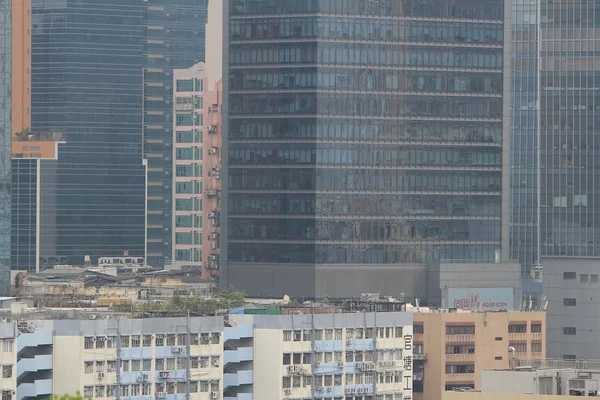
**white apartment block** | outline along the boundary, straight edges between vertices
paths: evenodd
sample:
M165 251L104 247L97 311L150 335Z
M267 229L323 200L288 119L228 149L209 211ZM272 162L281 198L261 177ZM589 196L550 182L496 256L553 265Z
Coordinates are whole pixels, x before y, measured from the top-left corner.
M347 400L410 400L412 396L412 314L396 312L371 313L296 315L230 315L226 317L154 318L130 320L47 320L0 324L2 368L2 400L45 399L52 395L74 394L78 392L89 399L148 400L202 400L206 399L247 400L285 399L312 400L342 399Z

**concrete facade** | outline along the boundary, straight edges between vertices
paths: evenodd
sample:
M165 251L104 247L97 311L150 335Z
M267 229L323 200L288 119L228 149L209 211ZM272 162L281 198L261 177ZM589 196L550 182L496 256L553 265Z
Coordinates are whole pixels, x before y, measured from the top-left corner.
M598 293L600 286L600 260L594 258L550 257L543 259L543 293L548 303L547 312L548 325L547 329L548 355L552 358L581 359L600 359L600 297Z

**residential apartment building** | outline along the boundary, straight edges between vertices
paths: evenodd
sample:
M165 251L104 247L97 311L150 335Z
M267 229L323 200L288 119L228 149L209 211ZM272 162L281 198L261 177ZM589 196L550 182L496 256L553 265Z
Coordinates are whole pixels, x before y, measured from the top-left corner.
M0 294L10 294L10 263L11 223L11 194L10 190L11 176L11 149L12 125L11 121L12 99L12 46L11 42L12 32L12 0L0 0L0 7L0 49L0 111L0 157L0 274Z
M510 51L510 2L498 0L448 0L426 3L418 0L382 2L311 0L230 0L224 18L226 26L224 91L229 94L224 102L227 181L224 198L227 225L222 232L228 248L222 252L226 281L256 295L329 296L348 297L399 285L418 265L450 260L494 261L496 251L505 251L501 259L508 259L509 169L509 101Z
M188 69L174 71L173 94L174 119L173 124L173 169L175 173L173 191L173 253L172 260L175 265L190 265L201 269L203 278L218 281L220 262L221 165L221 111L222 93L220 79L211 89L205 63L199 63Z
M313 399L342 398L356 400L400 400L412 398L412 313L389 312L385 313L369 313L302 315L230 315L226 326L222 317L79 320L36 320L0 324L0 353L3 363L3 377L0 382L4 400L16 399L20 400L31 397L46 398L50 395L79 392L87 398L163 398L171 400L196 399L250 400L255 399Z
M172 258L173 216L173 180L174 174L172 157L174 146L172 130L173 119L173 70L186 68L205 60L205 37L208 9L208 0L148 0L143 2L138 2L144 11L144 35L142 39L144 48L143 102L143 136L144 156L148 164L147 189L147 263L160 268Z
M546 344L545 331L546 319L544 311L522 312L516 311L474 312L458 310L414 310L414 389L415 397L425 400L441 400L442 392L459 388L481 389L481 372L486 369L507 369L512 361L517 363L521 360L544 359L546 355Z

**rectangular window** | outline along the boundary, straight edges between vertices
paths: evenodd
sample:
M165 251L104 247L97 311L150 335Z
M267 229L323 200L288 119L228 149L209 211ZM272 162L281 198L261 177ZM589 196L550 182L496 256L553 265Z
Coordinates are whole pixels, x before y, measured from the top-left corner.
M516 352L519 353L526 353L527 351L527 343L519 343L509 342L509 346L512 347L514 347Z
M193 143L194 141L194 136L193 131L189 130L191 131L177 131L176 134L176 142L179 143Z
M143 338L143 347L151 347L152 345L152 335L144 335Z
M190 92L194 91L194 82L191 78L186 80L177 80L176 83L176 91L179 92Z
M291 341L292 339L292 331L283 331L283 340L286 341Z
M563 327L563 334L566 335L576 335L576 327Z
M583 283L587 283L588 281L589 275L587 274L581 274L580 277L580 282Z
M574 298L564 298L563 301L563 305L566 306L576 306L576 299Z
M576 279L576 273L574 272L564 272L563 275L563 279L566 280L572 280Z
M128 346L129 348L130 341L130 337L128 336L121 336L121 347L127 348Z
M446 325L446 335L457 335L461 334L463 335L467 334L471 334L469 335L475 334L475 326L473 325L469 325L465 326L461 325Z
M535 343L531 343L531 352L534 353L541 353L542 351L542 343L538 342L533 342Z
M599 275L597 274L591 274L590 277L590 283L598 283L599 281Z
M527 333L527 324L509 324L508 331L510 333Z
M413 333L416 334L423 334L424 332L424 326L422 325L414 325L413 329Z
M152 367L152 360L150 359L144 359L142 363L142 367L143 371L151 371Z
M84 349L93 349L94 347L94 345L95 337L85 337L84 340Z
M189 245L193 244L192 243L192 233L190 232L176 232L176 244Z
M192 226L192 216L190 215L177 215L176 218L176 227L181 227L185 228L187 227L191 228Z
M576 360L576 355L566 354L564 356L563 354L563 359L566 360Z
M187 114L177 114L176 117L176 126L195 126L196 124L194 123L195 119L194 120L194 115L189 113L185 113Z
M131 347L135 348L139 348L141 345L141 337L138 335L134 335L133 337L132 335L131 346Z
M131 371L136 372L140 371L141 365L141 360L132 360L131 363Z
M84 370L86 374L90 374L94 372L94 362L92 361L86 361L84 364Z
M448 374L470 374L474 373L474 364L446 364L445 369L445 373Z
M542 324L537 323L535 324L531 324L531 332L534 333L541 333L542 331Z

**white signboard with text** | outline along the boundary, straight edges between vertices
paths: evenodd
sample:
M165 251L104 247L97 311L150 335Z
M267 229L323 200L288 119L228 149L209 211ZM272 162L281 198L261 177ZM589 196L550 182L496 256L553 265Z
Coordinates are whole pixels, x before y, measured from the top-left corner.
M448 288L448 301L447 306L450 308L456 308L474 310L514 310L514 288Z

